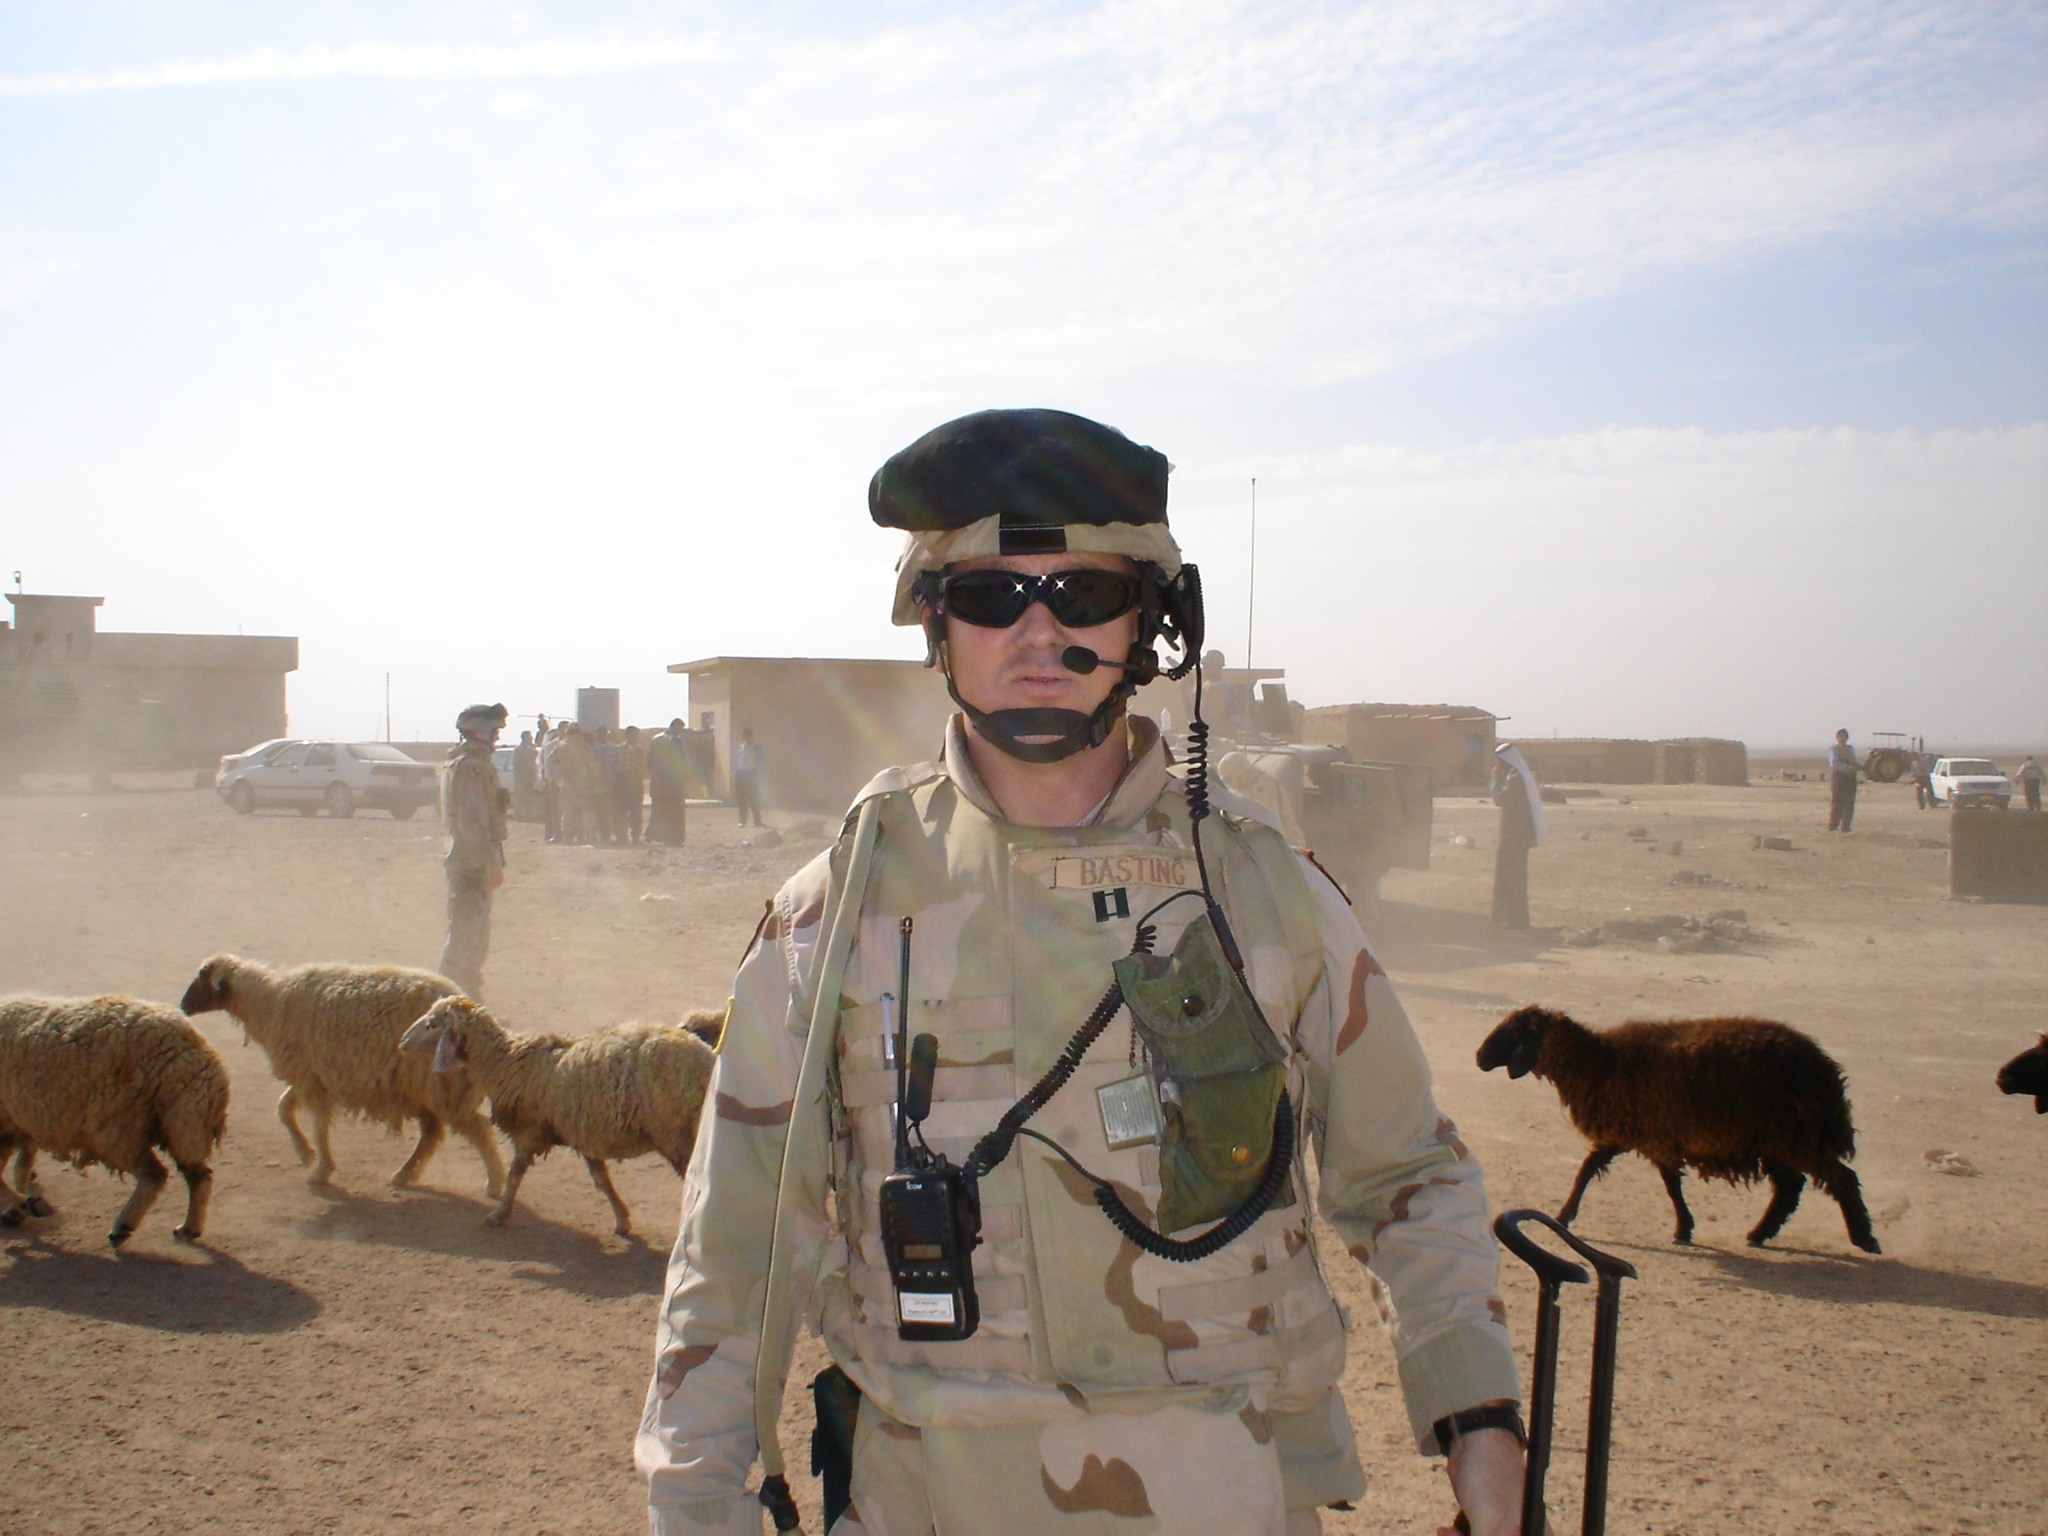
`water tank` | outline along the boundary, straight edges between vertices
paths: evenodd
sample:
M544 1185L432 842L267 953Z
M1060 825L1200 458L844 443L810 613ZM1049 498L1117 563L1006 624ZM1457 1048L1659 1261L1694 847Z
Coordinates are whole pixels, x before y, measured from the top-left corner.
M620 718L620 691L616 688L585 687L577 689L576 722L587 730L604 729L618 730Z

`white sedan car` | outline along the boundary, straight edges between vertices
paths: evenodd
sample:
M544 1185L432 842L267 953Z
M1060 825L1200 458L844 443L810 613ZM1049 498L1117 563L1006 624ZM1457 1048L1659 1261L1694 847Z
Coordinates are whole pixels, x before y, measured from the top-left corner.
M1935 802L1955 808L1982 807L2007 809L2013 793L2012 784L1991 760L1979 758L1947 757L1936 760L1930 776Z
M384 810L398 820L410 819L421 807L434 805L438 797L438 773L432 765L421 763L386 743L298 742L287 744L261 761L245 761L230 769L224 764L216 788L222 799L240 815L264 807L291 808L308 817L322 810L335 817L350 817L360 806Z

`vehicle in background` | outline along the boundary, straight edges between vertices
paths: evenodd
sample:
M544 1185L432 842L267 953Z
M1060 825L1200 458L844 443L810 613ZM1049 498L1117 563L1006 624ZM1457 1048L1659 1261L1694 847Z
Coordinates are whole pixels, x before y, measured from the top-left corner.
M501 745L493 748L492 759L493 767L500 789L509 796L515 788L515 760L516 746Z
M335 817L349 817L359 808L381 809L400 820L410 819L420 808L434 805L438 797L438 774L433 766L419 762L386 743L284 742L263 761L244 762L230 770L225 763L216 785L220 797L239 815L264 807L291 808L308 817L322 810Z
M1903 732L1873 732L1874 745L1867 752L1862 766L1865 776L1874 782L1895 783L1912 778L1915 758L1924 752L1924 739Z
M274 738L241 752L220 757L215 778L217 793L232 773L242 768L268 762L287 747L298 745L303 738Z
M1991 760L1981 758L1946 757L1936 760L1931 773L1931 783L1936 803L1956 808L1985 807L2003 810L2009 807L2013 791L2011 782Z

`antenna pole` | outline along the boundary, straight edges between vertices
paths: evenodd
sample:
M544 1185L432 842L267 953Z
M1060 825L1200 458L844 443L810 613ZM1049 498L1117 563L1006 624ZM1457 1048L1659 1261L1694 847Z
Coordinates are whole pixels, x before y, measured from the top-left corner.
M1256 477L1251 478L1250 553L1248 569L1246 659L1247 670L1253 665L1252 654L1253 625L1255 602L1256 552Z

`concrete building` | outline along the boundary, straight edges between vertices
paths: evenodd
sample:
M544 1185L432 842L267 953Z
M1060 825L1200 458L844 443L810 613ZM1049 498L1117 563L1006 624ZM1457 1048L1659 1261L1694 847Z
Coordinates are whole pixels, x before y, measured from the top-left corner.
M763 804L767 810L838 816L875 772L891 765L929 760L937 755L951 704L939 674L914 661L828 658L716 657L670 665L668 671L689 677L688 725L712 733L716 792L729 794L732 747L741 729L750 729L763 749Z
M98 632L96 616L103 597L8 593L13 622L0 624L0 771L102 772L121 769L208 768L222 755L286 733L286 676L298 666L298 643L295 637Z
M1304 739L1342 745L1356 761L1429 765L1437 787L1486 788L1492 777L1497 715L1465 706L1360 703L1308 709L1303 724Z

